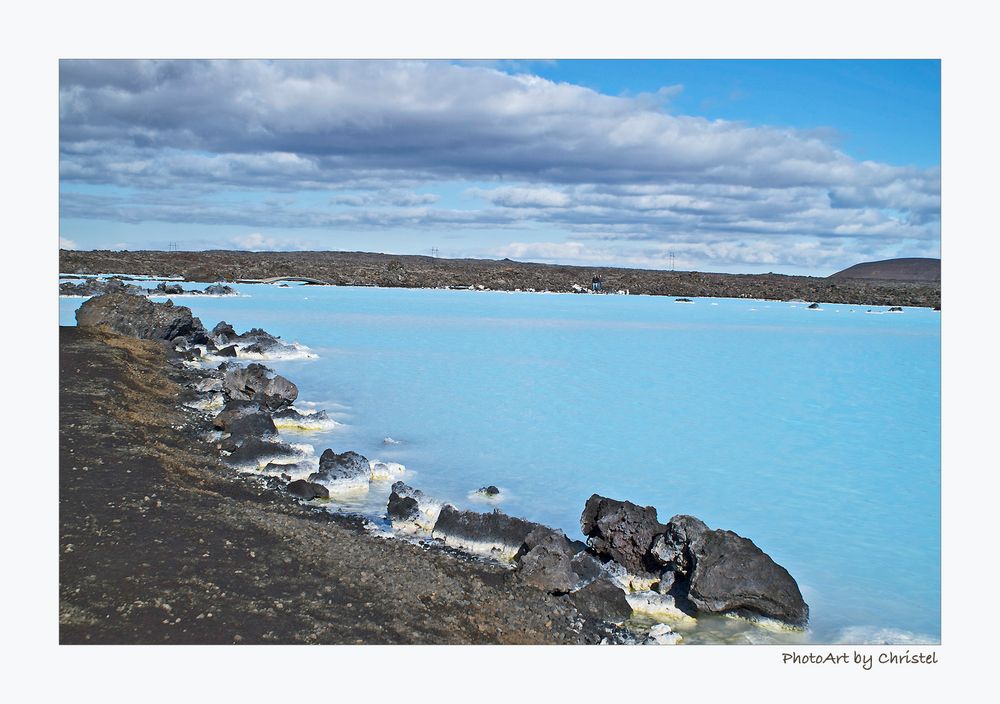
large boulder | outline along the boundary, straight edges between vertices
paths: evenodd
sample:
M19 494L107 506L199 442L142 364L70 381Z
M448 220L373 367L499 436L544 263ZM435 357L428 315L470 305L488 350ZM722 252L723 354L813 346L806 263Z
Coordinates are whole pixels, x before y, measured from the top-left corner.
M594 494L588 499L581 517L581 528L591 548L602 558L611 559L625 567L631 573L640 574L662 570L650 553L654 538L667 528L657 520L657 513L654 507L642 507L627 501L619 501Z
M691 559L688 545L708 529L706 524L693 516L685 515L676 515L668 522L665 532L655 537L650 552L654 560L665 567L670 572L687 575L691 566Z
M231 400L226 402L222 409L213 419L213 426L217 429L228 433L233 422L238 419L251 414L260 412L260 405L254 402L245 400Z
M155 303L143 297L121 292L114 292L94 297L85 302L76 312L77 324L81 327L103 328L119 334L150 340L171 340L180 336L190 336L204 330L200 320L192 316L191 310L184 306L174 306L171 300L161 303Z
M392 522L393 529L405 533L411 534L430 535L438 519L442 506L441 502L410 486L401 481L397 481L392 486L386 513Z
M620 623L629 617L632 613L632 609L628 602L622 589L607 579L601 578L572 593L567 597L580 613L587 617L614 623Z
M352 451L339 454L330 449L325 449L320 458L318 471L309 475L308 479L312 482L319 482L325 485L332 491L341 493L368 490L370 480L370 463L364 456Z
M497 509L490 513L481 513L460 510L450 505L445 505L441 510L431 536L442 540L448 545L471 552L487 555L506 561L512 561L526 549L525 540L534 530L540 527L551 530L539 524L510 516Z
M253 363L244 368L237 364L229 365L224 369L223 384L223 392L227 400L234 400L249 401L259 392L267 386L270 370L262 365Z
M185 293L185 291L180 284L168 284L164 282L160 282L153 291L161 294L176 295Z
M237 334L233 326L225 321L221 321L211 330L211 335L218 340L219 343L224 345L237 337Z
M770 617L797 626L803 626L808 622L809 609L803 599L796 582L784 568L777 564L751 541L730 531L718 530L704 530L690 542L689 551L693 564L687 598L701 611L714 612L736 612L745 611Z
M270 416L264 412L258 411L234 418L228 425L227 429L231 437L243 439L251 437L273 441L278 439L278 434L274 423Z
M588 552L584 551L580 551L575 554L570 562L574 573L578 579L578 587L581 587L601 577L604 573L601 563Z
M387 505L387 517L393 522L407 522L415 520L419 515L419 503L415 498L408 496L402 496L394 491L390 495Z
M289 483L286 488L290 493L305 500L312 500L316 498L329 498L329 492L327 488L321 484L314 483L299 479Z
M261 402L263 406L271 410L277 410L291 405L298 396L298 390L295 384L281 375L276 375L253 397Z
M227 400L254 400L267 410L277 410L292 404L299 394L296 385L280 375L270 376L272 371L260 364L253 363L244 368L234 365L227 367L223 379L223 394Z
M518 559L518 577L523 582L548 592L559 593L569 592L577 586L580 580L573 568L573 560L574 554L570 543L563 533L544 527L538 527L527 536L525 541L528 551Z
M304 455L303 451L285 443L269 441L253 436L240 439L230 438L230 442L240 442L224 460L231 466L241 469L254 469L258 470L273 462L280 464L290 463L303 459ZM228 449L233 445L227 445L224 441L222 445L223 449Z

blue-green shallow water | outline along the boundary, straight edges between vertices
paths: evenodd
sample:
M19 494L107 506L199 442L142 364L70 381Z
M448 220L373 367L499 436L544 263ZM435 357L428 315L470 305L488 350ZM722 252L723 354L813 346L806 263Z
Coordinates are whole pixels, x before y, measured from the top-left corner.
M309 438L319 452L327 446L403 463L415 473L405 480L435 496L464 507L489 510L467 497L470 491L489 483L505 489L504 511L555 526L579 538L579 515L592 492L657 507L661 521L685 512L750 538L796 578L811 609L811 641L861 640L880 630L935 643L940 636L940 313L908 307L903 314L867 314L868 306L826 305L814 312L803 304L703 298L688 306L664 297L518 294L457 291L244 285L238 298L180 298L209 328L223 318L240 330L255 326L309 346L320 359L268 363L298 384L301 399L332 410L345 426ZM59 322L70 325L82 299L62 298ZM386 435L402 443L384 446Z

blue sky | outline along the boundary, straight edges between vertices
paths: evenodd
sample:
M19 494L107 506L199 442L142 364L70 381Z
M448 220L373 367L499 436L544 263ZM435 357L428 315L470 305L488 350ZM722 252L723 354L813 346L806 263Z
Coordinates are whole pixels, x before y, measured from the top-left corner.
M85 249L180 249L355 250L499 258L606 266L675 267L708 271L827 274L860 261L900 256L940 256L940 64L936 61L588 61L388 62L384 61L204 62L63 61L60 65L60 235L63 246Z
M546 78L580 84L611 95L656 91L664 85L680 85L684 87L670 102L668 109L678 114L694 114L713 119L745 121L755 125L775 125L806 129L832 129L839 133L838 146L854 158L884 161L897 165L929 167L940 165L940 62L936 60L781 60L731 60L609 61L581 60L530 64L532 71Z

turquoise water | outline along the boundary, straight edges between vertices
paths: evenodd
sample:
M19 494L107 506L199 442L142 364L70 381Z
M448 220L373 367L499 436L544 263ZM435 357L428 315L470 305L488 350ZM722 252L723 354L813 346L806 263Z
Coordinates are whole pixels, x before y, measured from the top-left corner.
M300 398L332 411L342 427L304 437L320 451L327 446L406 464L409 484L465 508L489 510L468 494L486 483L502 487L504 511L555 526L578 538L582 507L592 492L657 507L661 521L683 512L750 538L795 577L811 609L811 641L859 641L872 637L937 642L940 638L940 313L908 307L903 314L868 314L868 307L824 304L818 312L799 304L726 299L700 299L684 305L665 297L544 294L336 287L241 285L237 298L180 298L209 328L223 318L240 330L256 326L311 347L320 359L267 363L299 384ZM69 325L82 299L61 298L60 323ZM374 491L366 508L384 507L385 490Z

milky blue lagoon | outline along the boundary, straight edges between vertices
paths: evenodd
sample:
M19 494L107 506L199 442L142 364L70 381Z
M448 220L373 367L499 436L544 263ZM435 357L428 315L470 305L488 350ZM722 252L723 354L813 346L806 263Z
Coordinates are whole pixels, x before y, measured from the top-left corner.
M725 299L701 299L682 305L667 297L575 295L338 287L239 285L240 298L174 297L210 327L223 318L241 331L255 326L308 346L319 359L267 362L299 385L301 400L329 410L344 425L327 432L296 436L293 440L405 464L407 483L463 508L491 509L469 493L492 483L504 489L503 511L564 529L570 537L581 538L578 517L592 492L658 508L661 522L683 512L750 538L795 577L811 609L810 640L859 642L873 638L937 642L940 638L940 313L908 307L903 314L868 314L869 307L825 304L816 312L801 304ZM383 509L389 486L374 486L367 500L345 508L374 512ZM61 298L60 324L74 324L73 312L84 299Z

